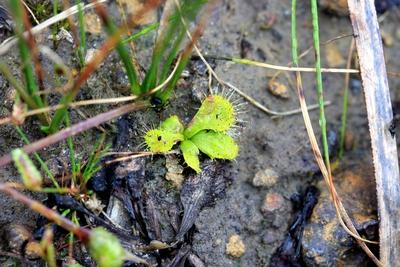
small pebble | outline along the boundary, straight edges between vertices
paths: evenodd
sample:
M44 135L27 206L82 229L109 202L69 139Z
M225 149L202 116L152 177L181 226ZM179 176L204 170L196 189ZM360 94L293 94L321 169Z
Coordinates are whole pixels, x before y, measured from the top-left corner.
M273 79L268 83L268 89L271 94L275 96L277 96L283 99L287 99L290 97L288 88L287 87L287 86Z
M91 48L87 50L85 58L85 62L86 64L91 61L99 50L97 49L95 49Z
M262 240L264 244L271 244L279 240L280 240L280 238L279 233L275 230L268 230L264 235Z
M348 14L348 10L347 1L345 0L320 0L319 2L318 0L319 7L323 10L336 15L341 16L347 16Z
M28 242L25 248L25 255L28 259L32 260L36 260L40 258L41 256L42 251L39 242L35 241L32 241Z
M398 28L395 33L396 39L399 40L400 40L400 28Z
M168 155L166 158L166 163L165 165L167 169L167 172L165 177L167 181L168 180L171 181L174 186L179 189L183 186L182 185L184 179L183 172L183 168L179 163L178 159L173 155Z
M85 13L85 18L84 23L85 31L94 34L100 34L102 31L102 24L99 17L95 14L91 12L87 12L89 13Z
M355 139L354 133L347 131L345 135L345 141L344 146L346 151L350 151L354 147Z
M338 67L344 65L346 62L345 58L342 55L337 45L333 43L331 43L326 45L325 54L326 52L326 58L327 62L330 67Z
M3 230L3 235L4 239L2 239L2 243L3 243L7 244L9 249L14 252L18 253L21 251L22 247L26 242L32 238L31 234L30 233L25 227L25 226L17 224L10 224L6 226L5 226Z
M152 240L149 245L151 247L149 248L156 249L165 249L171 247L168 244L157 240Z
M381 33L381 35L383 43L386 47L390 47L393 46L394 42L394 40L393 36L389 33L385 31L382 30Z
M265 213L272 212L276 211L282 208L284 203L284 199L283 196L277 193L267 193L264 200L263 206L261 207L261 211Z
M245 245L239 235L235 234L235 235L230 236L229 240L226 246L226 253L229 255L237 258L242 256L245 252Z
M269 11L263 11L259 13L258 12L256 20L261 30L268 30L272 28L277 21L277 17L278 18L276 14Z
M268 169L260 170L259 170L255 175L252 182L253 186L258 187L271 187L275 185L276 184L279 177L279 176L274 170L267 168Z

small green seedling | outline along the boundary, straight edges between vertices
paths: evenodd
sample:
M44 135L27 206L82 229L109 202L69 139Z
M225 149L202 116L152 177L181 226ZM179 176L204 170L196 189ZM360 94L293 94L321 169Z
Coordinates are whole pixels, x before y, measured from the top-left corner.
M150 151L158 153L164 153L170 151L175 144L180 142L180 149L187 164L198 173L201 171L199 157L200 151L212 158L232 160L238 155L239 148L234 139L226 133L232 128L236 121L236 116L233 104L225 97L218 95L207 96L200 108L187 127L185 128L177 116L173 115L162 122L159 128L150 130L144 136L145 141Z
M123 262L126 257L125 251L119 242L118 238L117 238L103 228L99 227L92 230L90 236L89 246L89 250L91 255L98 265L100 267L118 267L122 266Z
M43 179L40 173L26 153L21 149L16 149L11 152L12 158L17 169L21 175L22 181L25 187L30 190L35 191L40 191L42 188L42 183Z

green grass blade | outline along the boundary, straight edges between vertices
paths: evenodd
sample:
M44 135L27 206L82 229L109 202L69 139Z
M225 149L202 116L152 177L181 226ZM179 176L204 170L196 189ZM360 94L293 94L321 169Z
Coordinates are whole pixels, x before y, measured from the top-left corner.
M108 150L110 146L104 146L105 138L105 134L102 134L101 138L96 143L94 146L86 163L84 169L82 176L83 176L83 186L86 186L87 182L91 179L94 174L101 169L101 165L100 167L99 164L102 158Z
M156 22L156 23L151 24L148 26L142 29L136 33L133 34L129 37L122 41L123 44L126 44L144 35L145 35L150 32L155 30L159 27L160 23Z
M56 133L55 132L59 129L65 118L65 117L68 113L67 107L69 103L73 101L75 94L73 91L71 91L61 98L59 105L60 104L66 106L56 111L54 116L51 121L49 127L42 127L42 129L45 133L50 134Z
M154 48L152 57L151 64L146 74L142 84L142 92L147 92L152 88L156 87L157 82L157 78L161 62L168 47L173 41L175 35L174 33L178 31L180 21L179 19L171 20L173 16L177 17L176 12L175 11L173 15L168 18L168 24L162 31L157 38Z
M348 86L345 86L344 90L343 101L343 106L341 118L340 138L339 145L340 145L339 152L339 159L343 158L345 143L345 139L347 124L348 104L348 100L349 90Z
M59 0L53 0L53 16L56 16L58 13ZM57 28L58 30L57 24L55 24L52 28L52 32L53 44L57 43L56 42Z
M162 70L159 78L159 82L160 82L164 81L167 77L168 73L171 69L172 63L173 65L174 60L177 56L178 55L181 44L186 34L185 29L181 28L179 33L177 33L177 37L168 56L165 61L162 67Z
M81 1L79 0L77 1L78 7L78 20L80 37L80 41L79 45L78 54L81 66L83 67L85 64L86 48L87 50L86 40L86 36L84 24L84 13L82 7L82 5L80 5Z
M71 136L70 135L67 139L67 143L69 150L69 155L71 167L72 179L72 180L76 186L77 183L77 179L76 179L79 167L77 166L75 150L73 142L73 137ZM69 116L66 116L66 124L68 128L70 125L70 120Z
M27 88L27 92L31 97L34 101L38 107L44 107L43 102L40 96L36 95L38 91L38 86L35 79L33 68L31 63L30 50L26 40L23 34L25 29L24 27L23 20L24 13L22 3L18 0L10 0L10 9L13 14L15 22L15 31L18 38L18 45L23 71L25 77Z
M297 11L296 4L297 0L292 0L291 11L291 42L292 60L294 65L297 66L298 66L298 50L297 31L297 19L296 15L297 15L296 9Z
M146 92L156 86L158 82L162 82L166 78L174 60L179 53L179 49L185 35L186 28L182 21L182 19L189 23L195 20L196 17L201 8L207 1L202 0L200 1L195 1L181 0L180 3L181 8L175 8L171 15L167 19L167 24L157 38L153 53L151 65L142 84L142 91ZM180 66L177 71L179 75L188 62L182 59L180 64L185 63L182 69ZM171 89L166 89L163 97L169 97Z
M323 88L321 69L320 49L319 32L318 15L317 0L311 0L311 8L313 31L313 43L315 54L316 81L317 90L320 115L319 122L321 130L322 138L323 151L325 162L329 169L330 164L328 144L327 137L327 129L325 113L324 107Z
M138 79L135 68L134 68L129 51L126 47L121 40L117 43L116 49L125 67L129 81L131 86L131 90L132 94L137 95L141 94L141 89L139 84ZM111 36L115 34L118 30L118 29L115 24L111 19L110 17L105 14L102 14L105 16L100 16L103 22L106 31L109 36Z
M182 57L176 70L173 76L165 89L161 91L157 92L156 97L160 99L162 103L166 103L170 97L176 84L180 77L184 69L185 68L190 57L190 53L185 54L187 55L182 55Z

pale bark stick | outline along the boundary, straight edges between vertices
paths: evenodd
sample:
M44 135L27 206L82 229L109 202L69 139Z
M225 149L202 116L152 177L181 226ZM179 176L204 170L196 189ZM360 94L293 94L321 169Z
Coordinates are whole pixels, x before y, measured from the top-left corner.
M385 63L380 32L373 0L348 0L351 21L353 28L360 65L361 76L364 90L368 117L377 190L378 206L378 210L380 222L380 260L384 266L400 266L400 189L399 170L396 143L393 126L393 116L386 72Z

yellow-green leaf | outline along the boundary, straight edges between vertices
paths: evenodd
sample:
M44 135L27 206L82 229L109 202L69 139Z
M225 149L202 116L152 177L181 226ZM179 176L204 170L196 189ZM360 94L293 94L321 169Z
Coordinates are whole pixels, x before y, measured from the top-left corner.
M184 127L177 115L172 115L161 123L160 129L168 131L174 133L178 134L178 133L182 134L184 129Z
M228 135L224 133L204 130L199 132L190 139L200 151L208 155L212 159L216 158L221 159L233 160L238 154L239 148L234 139Z
M189 139L196 134L202 130L212 130L218 132L225 132L235 124L235 112L233 104L227 99L221 96L217 95L213 95L207 97L203 102L201 106L196 114L184 132L185 137Z
M160 129L152 129L147 132L144 137L146 143L148 147L151 152L166 152L170 151L175 143L183 140L183 135L179 133L173 133L169 131Z
M197 173L201 173L199 158L198 159L199 150L194 143L189 140L185 140L180 144L180 148L182 152L184 159L188 166L195 170Z

